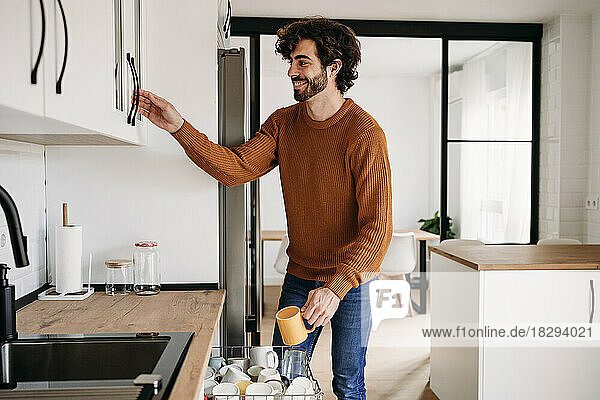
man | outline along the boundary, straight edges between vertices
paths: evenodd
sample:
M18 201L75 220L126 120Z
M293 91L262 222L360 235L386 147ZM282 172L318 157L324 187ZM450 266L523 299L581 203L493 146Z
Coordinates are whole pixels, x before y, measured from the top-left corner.
M165 100L147 91L140 91L140 113L159 127L171 133L194 163L226 186L238 185L258 178L279 165L290 240L288 250L289 262L277 309L292 305L300 307L308 323L317 327L301 345L310 357L323 326L331 320L332 340L333 390L338 399L365 399L364 367L371 322L367 283L376 277L392 237L391 178L385 135L375 120L350 99L342 97L358 76L356 69L360 59L360 44L350 28L325 18L306 18L279 29L276 51L291 64L287 73L292 82L296 104L275 111L250 141L230 149L214 143L184 120L172 105ZM284 345L277 325L273 335L273 345Z

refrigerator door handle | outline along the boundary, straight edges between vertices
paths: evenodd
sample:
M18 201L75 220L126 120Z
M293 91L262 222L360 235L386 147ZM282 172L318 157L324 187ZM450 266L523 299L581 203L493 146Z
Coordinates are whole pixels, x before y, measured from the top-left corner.
M255 180L250 183L250 197L249 201L250 207L250 218L251 234L250 241L251 261L250 265L251 289L251 316L253 320L252 330L248 330L252 333L252 345L261 345L260 333L263 311L263 250L261 232L259 198L260 200L260 190L259 181Z

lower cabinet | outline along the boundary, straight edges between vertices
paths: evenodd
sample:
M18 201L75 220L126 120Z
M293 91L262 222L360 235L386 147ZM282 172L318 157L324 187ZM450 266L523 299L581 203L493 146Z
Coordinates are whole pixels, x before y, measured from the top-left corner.
M481 398L488 400L505 399L508 392L516 398L562 399L597 399L600 388L597 372L600 367L600 346L582 347L584 342L562 340L551 340L552 344L544 347L538 342L536 347L487 347L484 339L481 373L482 377ZM595 290L600 289L600 271L572 270L542 270L530 271L519 270L515 271L483 271L483 311L483 325L502 324L517 324L524 327L530 324L549 327L572 324L584 324L596 319L592 312L592 305L595 300Z
M522 399L596 399L600 388L597 372L600 367L600 347L584 346L584 342L551 340L546 346L539 340L532 345L515 339L513 346L509 340L502 345L489 339L471 339L467 346L464 340L431 338L431 388L441 400L452 399L483 399L487 400ZM431 328L462 325L480 328L506 326L556 326L560 324L586 324L591 320L595 323L595 292L600 286L600 270L498 270L478 271L432 252L431 303Z

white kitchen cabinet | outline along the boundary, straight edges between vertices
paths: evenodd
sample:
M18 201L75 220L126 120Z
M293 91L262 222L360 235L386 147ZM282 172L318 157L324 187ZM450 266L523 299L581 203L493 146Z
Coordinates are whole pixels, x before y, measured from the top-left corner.
M230 0L218 0L217 7L217 30L216 28L217 36L217 47L221 49L230 47L230 41L232 9L232 5Z
M431 306L431 328L437 328L461 325L481 328L517 325L522 328L530 324L549 326L573 323L586 324L593 317L592 308L600 283L600 271L583 269L493 270L477 270L432 251ZM504 346L494 345L490 339L472 339L468 346L459 345L459 339L431 338L431 388L441 400L454 399L466 400L470 399L487 400L539 398L548 399L596 399L600 384L596 376L600 366L600 346L578 347L561 342L554 346L522 345Z
M115 3L121 3L123 17L122 28L122 49L120 57L121 59L120 63L125 70L123 73L124 78L122 88L124 113L128 114L127 110L134 93L134 83L133 74L135 74L135 78L139 87L144 88L145 80L146 62L145 40L145 23L146 19L141 0L115 0ZM139 113L139 105L136 119L135 126L144 123ZM128 53L130 55L131 64L130 66L127 57Z
M480 274L471 268L432 252L431 257L432 272L431 277L431 328L445 328L458 326L471 326L479 324L480 306ZM479 341L475 339L469 341L470 346L461 346L457 340L431 337L431 380L430 385L432 389L441 400L450 399L477 399L478 387L478 373L481 353L479 347Z
M46 106L46 116L55 119L75 125L99 131L108 131L107 116L111 112L113 85L111 67L112 31L112 1L95 1L65 0L60 1L48 0L50 17L54 28L49 36L45 74ZM62 11L64 11L65 21L63 25Z
M46 13L46 38L44 47L43 82L43 88L39 89L39 98L43 106L43 112L32 113L9 101L7 114L0 124L0 137L49 145L121 145L146 143L146 123L139 118L135 125L127 123L129 100L133 92L133 76L125 60L125 52L129 50L136 53L138 68L143 66L142 17L141 0L43 0Z
M37 60L44 31L47 39L48 23L45 24L45 30L41 29L44 24L43 12L47 22L48 12L42 9L44 3L39 0L0 0L0 53L2 57L0 80L0 113L5 116L7 107L42 117L44 113L44 99L43 95L44 83L43 57L41 57L34 78L36 84L32 83L32 73Z
M543 347L487 347L484 340L483 351L481 399L490 400L504 400L508 381L510 390L521 398L566 399L596 399L600 386L596 375L600 365L600 348L596 346L582 347L567 346ZM549 326L557 324L587 323L592 316L592 297L591 281L596 292L600 287L600 270L540 270L535 271L483 271L484 277L483 289L485 294L482 316L484 325L519 323L520 327L530 324Z

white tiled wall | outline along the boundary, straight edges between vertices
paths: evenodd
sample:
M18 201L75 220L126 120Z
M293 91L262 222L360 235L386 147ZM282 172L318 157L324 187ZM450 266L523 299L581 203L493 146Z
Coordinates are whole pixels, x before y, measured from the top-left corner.
M540 136L540 169L539 220L539 238L550 237L557 237L559 229L559 198L560 182L559 178L560 166L560 147L559 138L560 116L560 70L561 66L560 33L560 17L544 25L542 44L542 64Z
M45 175L44 150L43 146L4 140L0 138L0 183L8 192L16 203L22 224L23 233L27 238L28 254L30 265L24 268L15 269L13 256L7 229L7 224L4 213L0 211L0 262L8 263L11 268L9 272L9 282L15 285L17 298L29 293L42 286L46 281L46 257L45 236L46 228L45 205ZM3 246L2 234L6 235L7 239Z
M591 37L591 16L562 15L545 25L542 49L542 82L540 160L540 238L551 237L566 237L586 241L586 224L585 199L587 190L590 95L590 64L589 60Z
M560 181L560 224L559 233L560 237L568 237L586 241L586 229L585 200L587 189L588 137L589 133L590 63L589 59L591 38L591 16L580 16L562 15L561 20L561 49L562 53L561 82L561 135L560 142L561 146L560 161L561 166Z
M591 64L590 106L589 152L588 189L588 194L595 197L600 195L600 8L592 16ZM586 210L587 216L587 241L590 243L600 243L600 210Z

